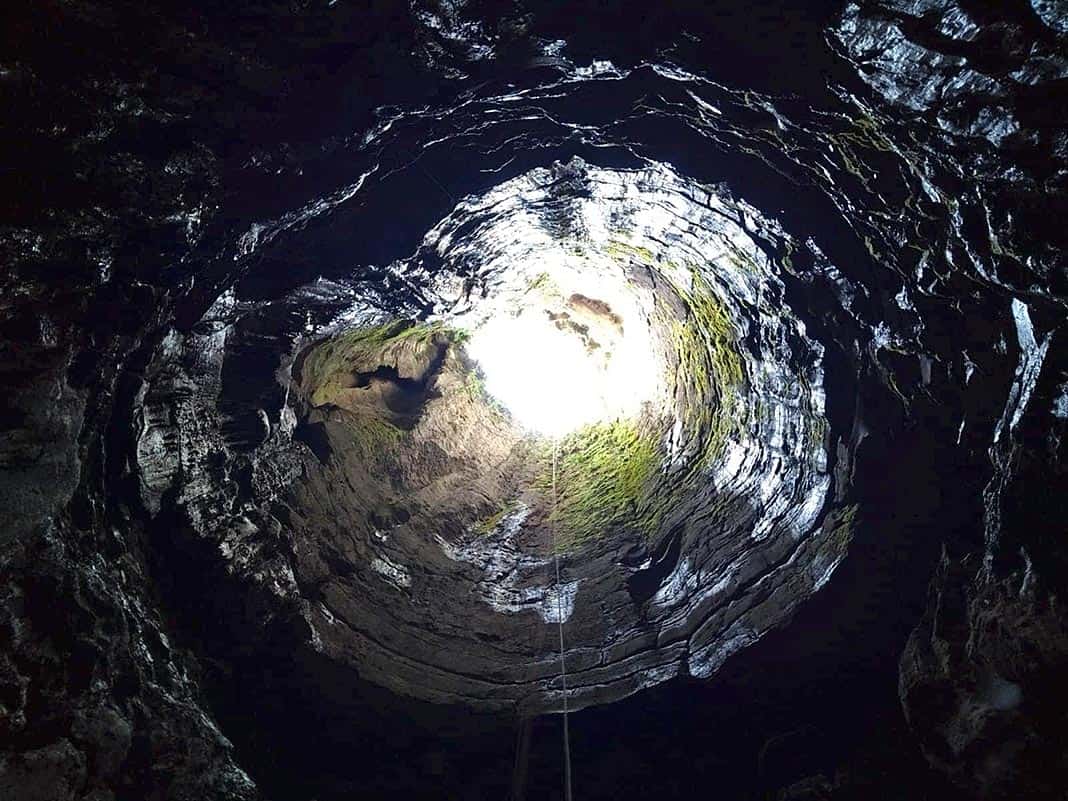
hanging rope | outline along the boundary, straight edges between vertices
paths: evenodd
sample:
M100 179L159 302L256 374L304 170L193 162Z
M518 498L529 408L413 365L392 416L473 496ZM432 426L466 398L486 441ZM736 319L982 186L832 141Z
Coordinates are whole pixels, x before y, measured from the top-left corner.
M556 534L557 500L557 462L558 440L553 436L552 469L552 507L550 521L550 528L555 567L557 615L563 708L563 736L565 779L565 801L572 801L571 762L569 732L568 698L565 657L564 624L560 571L560 562Z

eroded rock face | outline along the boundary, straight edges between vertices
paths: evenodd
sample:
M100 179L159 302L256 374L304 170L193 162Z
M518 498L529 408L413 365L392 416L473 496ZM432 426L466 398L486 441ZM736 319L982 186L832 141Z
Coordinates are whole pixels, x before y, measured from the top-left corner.
M827 444L838 441L838 463L848 464L850 444L827 425L822 384L822 348L782 303L781 268L739 221L776 243L771 252L802 248L750 207L688 183L661 167L629 172L595 170L578 161L521 177L463 205L429 234L415 256L390 268L414 281L431 252L441 262L423 290L450 320L477 327L498 298L541 292L558 277L544 269L560 262L592 287L645 285L644 318L620 318L619 326L644 326L664 356L666 416L650 411L655 464L639 503L650 508L651 528L637 525L642 509L592 532L564 556L560 585L549 553L546 493L522 494L547 456L545 442L536 458L501 414L468 396L463 347L440 334L370 329L318 345L300 357L292 378L259 377L283 404L262 411L262 436L252 449L227 441L228 408L250 416L230 395L226 372L246 360L244 330L255 330L257 348L270 333L279 363L302 346L275 310L217 304L209 314L213 330L163 354L145 395L169 406L146 416L177 421L170 434L145 428L139 468L146 506L167 493L196 536L217 548L223 570L271 599L267 618L299 608L307 638L292 644L354 667L361 676L410 696L503 711L541 711L562 705L554 624L563 616L566 628L570 708L611 701L679 674L710 677L731 653L754 642L827 581L846 553L854 510L832 505L848 493L848 480L833 488ZM192 455L177 473L160 468L158 440L178 441L178 452ZM323 289L319 302L334 304L332 319L352 319L351 299L336 289ZM511 501L518 506L484 537L475 524ZM482 288L458 279L460 263ZM298 308L309 288L284 301ZM198 393L177 394L175 386L196 386ZM572 480L565 454L561 482Z
M976 176L989 231L990 253L971 255L984 279L1005 289L1028 287L1027 297L1012 299L1009 310L1014 329L1004 335L1009 362L1007 400L995 413L985 450L991 469L982 496L982 517L975 527L983 541L953 542L932 582L927 612L902 655L900 687L905 712L929 759L974 796L983 798L1056 797L1064 759L1052 733L1064 725L1064 707L1051 700L1051 665L1063 664L1065 640L1059 596L1064 574L1064 562L1051 546L1050 521L1060 517L1060 489L1051 498L1049 488L1062 486L1061 445L1063 423L1056 409L1063 372L1058 323L1038 322L1049 310L1059 320L1064 274L1057 233L1017 258L1015 247L1001 245L1022 234L1020 220L1042 221L1022 209L1046 202L1063 203L1064 116L1045 117L1050 107L1063 105L1058 84L1068 66L1056 14L1045 4L996 9L964 9L950 3L883 4L864 11L850 5L836 34L854 59L876 63L865 78L887 101L913 109L936 121L945 131L986 138L1004 155L978 153L962 158ZM957 441L967 441L967 412Z
M5 173L12 212L0 234L7 269L0 280L4 431L0 437L0 794L29 798L259 798L258 780L276 797L431 796L499 793L487 764L411 745L435 731L494 753L515 714L558 709L561 697L552 636L564 616L573 707L595 706L688 677L713 680L831 588L868 522L890 540L915 526L946 547L922 617L902 603L899 691L910 729L929 761L973 798L1060 797L1066 710L1055 702L1065 659L1062 441L1068 409L1064 358L1065 52L1063 9L1055 3L882 2L798 13L766 30L748 8L711 23L689 9L665 8L663 21L464 2L396 10L329 3L216 9L39 7L17 10L0 87L13 110L4 137L29 155ZM429 414L406 475L422 477L422 512L412 514L413 487L364 478L383 450L354 437L339 404L300 387L300 355L317 342L381 319L458 320L529 284L543 259L570 260L593 276L621 276L663 302L665 331L695 319L695 280L718 310L703 317L705 373L665 344L666 386L657 497L672 501L647 533L613 529L565 555L557 584L532 504L489 514L516 482L509 429L473 405L465 423L485 440L445 434L457 411ZM246 714L293 703L326 720L317 736L365 742L375 772L327 756L304 776L273 764L291 747L285 714ZM888 524L913 498L880 499L884 455L902 440L927 443L939 519ZM783 779L784 797L850 797L858 783L845 775ZM400 377L423 383L437 350L385 358ZM380 384L393 423L411 423L406 399ZM434 499L453 498L446 531L430 531ZM737 17L773 38L719 36ZM488 516L494 524L476 536L467 526Z
M1064 754L1054 743L1065 719L1056 702L1058 666L1063 663L1068 636L1056 598L1035 589L1033 575L1018 575L999 581L985 574L975 560L952 561L947 557L931 586L932 601L925 619L912 635L901 661L901 692L903 705L929 759L978 797L1011 798L1022 792L1038 797L1055 797L1061 789L1050 779L1064 771Z
M1068 638L1059 590L1065 574L1056 531L1061 517L1062 497L1044 498L1047 480L1063 481L1062 447L1064 424L1058 405L1063 357L1059 351L1051 352L1052 338L1035 330L1028 309L1018 301L1014 306L1019 355L1011 389L989 452L993 473L983 493L984 549L964 554L948 549L931 584L930 599L924 619L912 635L901 660L900 692L904 709L929 758L973 794L986 798L1012 798L1021 793L1051 798L1061 791L1052 777L1064 773L1064 755L1055 740L1065 721L1065 708L1055 700L1057 678L1068 648ZM1027 453L1022 443L1041 442L1043 447Z

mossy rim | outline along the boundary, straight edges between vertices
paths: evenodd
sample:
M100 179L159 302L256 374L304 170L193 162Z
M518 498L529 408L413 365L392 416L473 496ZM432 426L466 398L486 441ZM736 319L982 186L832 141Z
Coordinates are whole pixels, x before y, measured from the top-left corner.
M443 322L419 322L409 319L398 319L379 324L355 328L323 341L312 347L304 361L302 369L302 382L309 391L309 399L314 406L325 405L341 387L339 382L346 373L350 373L360 360L379 353L391 345L404 342L432 342L439 336L444 344L459 346L466 342L470 335L466 330L450 326Z
M662 415L644 414L638 419L607 421L586 426L557 441L557 476L555 505L552 498L552 446L545 440L535 448L540 465L531 488L543 496L554 531L557 551L570 551L613 533L630 532L649 540L657 535L666 510L680 500L695 479L722 450L728 438L740 430L745 373L733 323L726 307L696 267L690 267L691 283L686 289L668 281L686 315L664 302L658 303L665 347L673 360L675 393L676 411L687 434L683 481L671 481L672 489L666 492L660 477L667 458ZM400 342L422 342L462 348L470 333L440 321L426 323L402 319L354 329L317 345L308 356L303 370L315 404L339 389L341 377L355 365ZM406 433L388 421L363 415L350 421L361 450L371 459L392 454ZM467 374L464 386L469 399L499 407L486 390L479 366L457 350ZM483 519L474 522L470 530L479 537L496 530L518 504L511 500ZM655 258L649 249L614 241L608 251L617 259L637 260L651 266ZM552 280L544 272L531 281L526 291L552 292ZM686 273L673 264L665 264L668 273Z

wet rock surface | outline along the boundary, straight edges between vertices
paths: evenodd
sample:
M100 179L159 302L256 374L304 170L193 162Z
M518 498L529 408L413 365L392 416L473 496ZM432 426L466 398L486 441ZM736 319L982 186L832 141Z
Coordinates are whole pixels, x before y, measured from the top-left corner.
M737 221L757 211L688 186L663 168L623 173L596 171L577 161L507 183L484 198L472 198L429 235L414 257L391 267L417 287L431 253L442 261L422 293L465 319L478 314L477 297L520 291L567 250L583 254L573 271L605 285L611 273L637 274L653 288L696 282L725 309L721 344L710 355L686 352L695 366L729 351L737 375L714 396L685 375L691 363L674 366L675 417L661 425L665 461L649 494L662 500L653 532L612 531L564 556L560 586L547 551L522 545L548 511L544 505L503 521L487 538L471 530L474 522L518 494L519 477L537 467L530 456L515 456L516 436L492 411L468 400L459 366L463 348L406 334L348 362L344 374L311 380L331 358L316 355L332 344L317 345L281 383L272 372L261 377L260 399L274 395L259 424L262 435L235 448L228 409L250 412L232 393L250 392L245 370L228 386L229 364L248 362L247 349L274 347L277 363L300 348L296 333L278 325L278 310L217 303L205 318L212 332L195 334L165 351L149 370L146 417L174 422L145 429L138 443L138 470L146 507L170 494L174 514L189 521L192 537L219 551L220 566L270 607L266 619L298 612L308 631L294 644L355 667L362 676L414 697L527 713L560 707L554 625L562 615L568 627L572 709L609 701L681 674L707 678L733 652L758 639L828 580L846 552L855 507L833 504L827 444L836 439L823 415L822 348L778 302L784 290L775 268ZM421 385L428 397L408 433L367 420L371 403L397 422L373 383L360 388L360 377L377 372ZM361 311L337 287L304 287L283 301L294 309L313 291L323 312L344 320ZM698 313L672 292L648 308L670 307L662 326L681 326ZM477 270L481 291L449 274L475 268L475 253L488 265ZM840 463L850 459L850 444L839 434ZM482 230L461 240L455 229L467 226ZM843 479L836 493L844 500L850 484ZM705 381L718 381L710 361Z
M1063 438L1068 406L1064 337L1065 25L1060 3L885 2L696 10L580 5L566 14L542 4L239 4L222 10L165 4L29 4L11 9L0 86L10 118L1 137L16 158L3 171L0 373L8 390L0 406L0 796L36 799L454 797L557 792L560 770L555 716L518 724L530 752L515 743L516 719L560 708L553 610L566 609L573 716L574 745L584 797L680 796L716 786L733 798L1061 798L1067 711L1058 692L1066 655ZM324 338L381 319L460 319L538 276L538 262L566 256L596 276L625 275L685 322L697 279L723 309L723 340L709 338L705 389L685 369L670 394L672 413L716 409L664 439L682 467L662 473L674 506L649 538L616 531L565 556L557 586L544 548L522 539L519 506L483 534L417 531L403 490L366 492L367 448L338 456L337 412L310 402L299 385L301 353ZM471 443L458 440L409 471L449 475ZM431 353L387 360L399 377L424 382ZM440 519L477 514L478 481L432 497L471 497ZM504 470L487 495L508 495Z

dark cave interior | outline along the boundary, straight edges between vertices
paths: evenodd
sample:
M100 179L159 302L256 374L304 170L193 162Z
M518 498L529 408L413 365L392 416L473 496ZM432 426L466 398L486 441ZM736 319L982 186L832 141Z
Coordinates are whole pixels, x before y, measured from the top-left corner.
M0 254L0 650L0 797L34 801L458 799L565 797L563 726L567 726L574 798L631 799L1065 801L1068 655L1065 430L1068 425L1068 351L1061 347L1068 298L1068 8L1062 0L725 0L710 3L511 0L241 0L230 4L19 0L3 10Z

